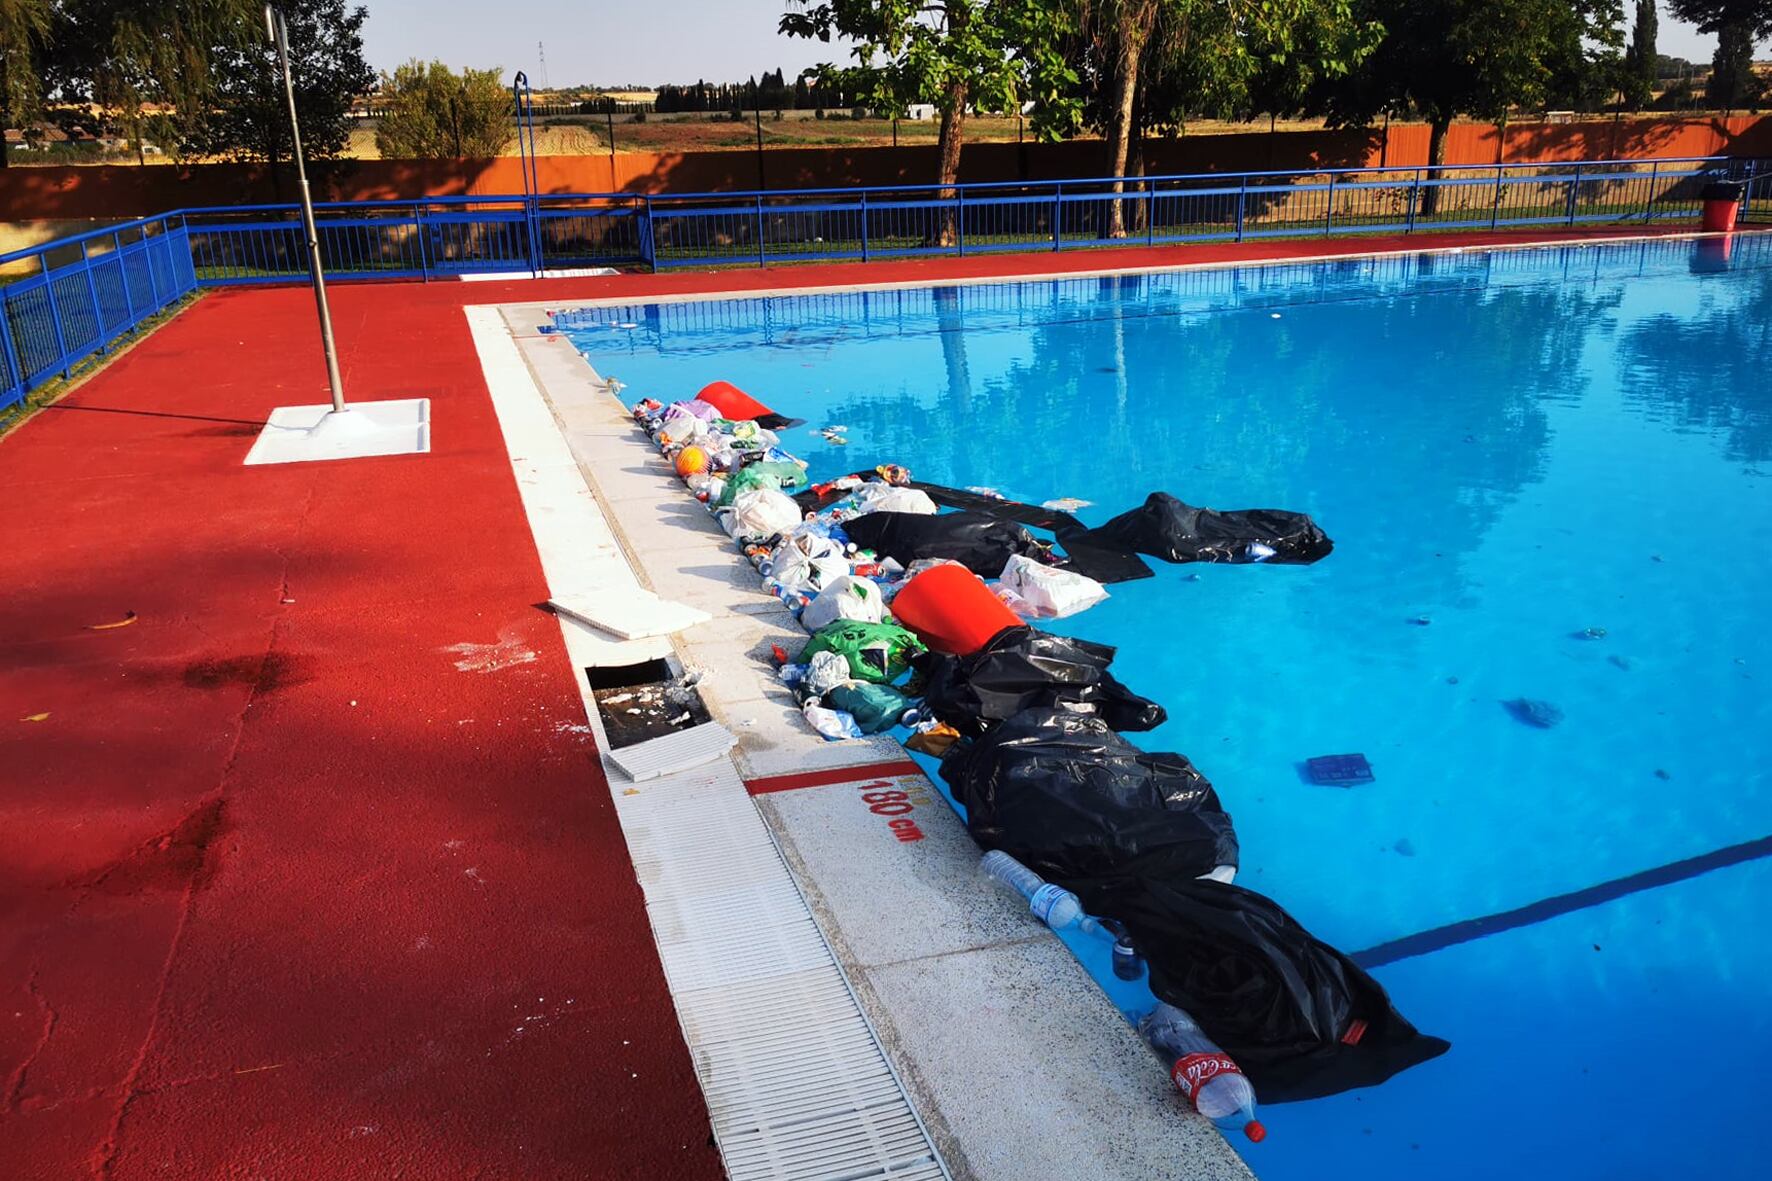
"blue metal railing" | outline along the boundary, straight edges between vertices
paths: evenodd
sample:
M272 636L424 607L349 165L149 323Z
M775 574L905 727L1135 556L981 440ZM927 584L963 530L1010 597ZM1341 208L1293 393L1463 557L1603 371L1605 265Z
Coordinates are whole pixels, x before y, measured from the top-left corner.
M0 255L0 412L18 403L31 390L54 378L69 376L78 362L107 350L150 317L179 302L198 285L183 214L172 213L63 239L35 248Z
M1194 174L1110 179L664 195L540 193L525 161L526 194L317 204L321 257L330 277L343 280L412 279L592 266L713 267L1135 245L1539 226L1696 224L1705 183L1728 179L1746 185L1743 221L1772 223L1772 161L1711 157L1577 163ZM197 286L306 282L308 263L297 205L193 208L6 256L0 262L35 266L35 273L5 287L0 409Z

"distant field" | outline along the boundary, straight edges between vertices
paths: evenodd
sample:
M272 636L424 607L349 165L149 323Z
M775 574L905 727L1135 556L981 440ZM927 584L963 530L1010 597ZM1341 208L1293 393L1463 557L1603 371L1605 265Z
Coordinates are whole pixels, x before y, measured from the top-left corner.
M642 122L615 121L613 131L617 151L669 152L755 149L757 125L749 119L735 123L724 116L694 118L651 116ZM893 122L883 119L854 120L845 115L818 119L809 112L784 112L780 120L765 110L762 122L764 147L843 147L890 146L895 142ZM609 123L600 116L557 116L539 118L536 133L538 155L601 155L609 150ZM965 142L1015 142L1019 135L1031 141L1033 137L1013 118L971 116L965 121ZM895 131L897 144L935 144L940 131L936 120L900 120ZM1254 123L1203 121L1188 128L1189 135L1268 131L1266 120ZM352 133L349 155L361 159L377 159L373 129L363 126ZM1321 129L1322 121L1281 121L1275 128L1281 131ZM514 139L505 154L516 155Z

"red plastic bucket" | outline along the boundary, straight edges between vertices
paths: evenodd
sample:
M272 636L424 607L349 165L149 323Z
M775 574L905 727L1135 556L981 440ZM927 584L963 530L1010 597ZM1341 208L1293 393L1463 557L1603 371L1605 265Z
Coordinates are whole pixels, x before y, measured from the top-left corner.
M774 414L772 410L726 381L716 381L705 386L696 397L713 406L724 418L734 421L754 420Z
M931 649L954 655L965 655L977 651L1002 630L1024 622L995 597L979 577L960 565L942 565L926 570L909 581L891 602L891 614L900 625L912 631Z
M1738 201L1708 200L1703 203L1702 218L1702 229L1707 232L1734 232L1740 205Z

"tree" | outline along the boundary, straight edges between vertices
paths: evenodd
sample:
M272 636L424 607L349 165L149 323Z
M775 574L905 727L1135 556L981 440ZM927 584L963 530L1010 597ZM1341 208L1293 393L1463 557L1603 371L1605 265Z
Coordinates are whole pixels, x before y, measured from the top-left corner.
M347 8L343 0L282 0L279 5L288 26L291 66L304 152L309 159L333 159L343 154L350 140L352 98L371 89L376 75L364 58L361 30L368 13L364 7ZM264 35L220 47L214 55L214 111L188 142L204 153L275 164L291 158L290 132L282 76L275 49Z
M22 127L36 114L40 96L38 85L38 59L50 26L49 0L0 0L0 130L17 124ZM0 135L0 168L8 165L8 149Z
M1602 46L1617 36L1603 27L1616 3L1558 0L1358 0L1358 16L1382 24L1387 35L1358 71L1326 93L1326 107L1332 126L1369 126L1376 115L1420 116L1430 123L1429 165L1436 169L1444 164L1446 139L1453 118L1461 114L1501 121L1512 107L1541 106L1561 71L1567 73L1587 60L1583 47L1596 40ZM1430 217L1437 209L1438 187L1429 186L1422 195L1421 212Z
M69 102L91 102L114 111L139 148L144 134L151 133L174 153L199 132L212 112L217 56L231 47L265 37L261 3L256 0L55 0L42 78L45 91Z
M426 64L415 59L382 78L382 98L385 111L376 135L377 150L386 158L482 158L500 155L514 136L512 94L503 84L501 69L464 69L458 76L439 60Z
M1772 0L1670 0L1670 11L1677 17L1695 24L1700 31L1717 35L1718 41L1706 97L1713 107L1725 109L1746 105L1759 95L1759 81L1752 69L1754 42L1772 35Z
M833 35L856 42L853 66L820 65L815 72L821 84L854 92L866 104L901 117L913 103L931 102L940 115L937 180L946 199L957 181L967 109L999 113L1019 108L1024 90L1035 100L1033 125L1036 135L1050 139L1075 125L1077 108L1066 82L1074 79L1058 50L1071 13L1066 6L1046 0L880 0L790 0L804 10L783 14L778 28L784 34L829 42ZM938 243L952 244L956 233L952 213L944 216Z
M1371 50L1381 32L1375 24L1354 19L1351 0L1101 0L1093 6L1085 5L1084 24L1099 71L1105 101L1095 107L1108 147L1106 164L1118 194L1143 130L1178 128L1192 112L1297 111L1326 79L1343 76ZM1107 235L1118 238L1126 232L1121 201L1110 203ZM1141 160L1132 171L1142 172Z
M1658 21L1656 0L1637 0L1630 42L1624 56L1620 88L1627 104L1636 110L1646 109L1652 97L1654 86L1658 79L1658 56L1656 48Z

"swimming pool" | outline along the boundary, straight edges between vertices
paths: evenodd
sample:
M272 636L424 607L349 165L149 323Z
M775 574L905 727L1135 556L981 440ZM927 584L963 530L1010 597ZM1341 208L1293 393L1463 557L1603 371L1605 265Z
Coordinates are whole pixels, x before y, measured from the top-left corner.
M1772 1053L1770 860L1772 704L1765 687L1772 651L1761 617L1772 591L1772 235L1732 243L1664 241L1405 256L1057 281L607 308L571 337L629 395L675 399L722 378L809 422L783 438L821 477L895 461L940 484L991 486L1016 499L1085 498L1094 524L1162 489L1213 507L1271 506L1310 511L1336 540L1336 553L1313 568L1170 566L1053 628L1121 646L1116 675L1169 708L1170 721L1137 744L1186 752L1217 785L1244 845L1241 881L1279 900L1318 935L1353 953L1427 933L1374 958L1402 1013L1454 1048L1378 1088L1264 1110L1268 1141L1237 1146L1269 1181L1333 1176L1487 1178L1505 1170L1569 1178L1759 1177L1772 1151L1762 1062ZM1364 751L1378 779L1347 790L1306 784L1297 768L1307 756ZM1553 702L1564 719L1550 730L1521 725L1501 704L1517 697ZM824 443L817 428L847 425L848 447ZM1486 934L1456 924L1511 912ZM1130 1003L1097 956L1097 977Z

